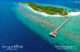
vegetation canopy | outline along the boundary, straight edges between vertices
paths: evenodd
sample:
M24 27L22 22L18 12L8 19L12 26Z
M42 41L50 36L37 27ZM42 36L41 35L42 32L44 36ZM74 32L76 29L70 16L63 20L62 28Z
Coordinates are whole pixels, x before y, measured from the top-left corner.
M42 6L35 3L29 2L24 2L22 3L26 3L34 9L34 10L47 13L48 14L53 15L57 14L62 15L68 15L67 9L61 8L50 6Z

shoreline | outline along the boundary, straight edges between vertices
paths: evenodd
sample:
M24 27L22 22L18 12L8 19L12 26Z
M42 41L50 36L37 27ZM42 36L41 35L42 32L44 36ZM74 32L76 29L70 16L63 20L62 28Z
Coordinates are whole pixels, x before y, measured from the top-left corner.
M62 17L69 16L73 16L80 15L80 12L71 12L67 14L69 15L65 15L63 16L58 14L56 15L51 15L44 12L40 12L33 9L28 5L26 6L31 10L36 13L38 13L46 17Z

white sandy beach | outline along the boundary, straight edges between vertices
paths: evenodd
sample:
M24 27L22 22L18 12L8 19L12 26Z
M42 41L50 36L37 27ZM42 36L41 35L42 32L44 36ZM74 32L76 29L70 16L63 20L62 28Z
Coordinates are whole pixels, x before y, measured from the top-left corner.
M29 6L27 7L32 10L32 11L36 13L40 13L42 15L48 17L46 16L55 17L64 17L64 16L57 14L58 15L53 15L47 14L44 12L40 12L33 9ZM80 15L80 12L72 12L68 13L69 14L65 16L71 16Z
M80 15L80 12L70 12L69 15L71 16Z

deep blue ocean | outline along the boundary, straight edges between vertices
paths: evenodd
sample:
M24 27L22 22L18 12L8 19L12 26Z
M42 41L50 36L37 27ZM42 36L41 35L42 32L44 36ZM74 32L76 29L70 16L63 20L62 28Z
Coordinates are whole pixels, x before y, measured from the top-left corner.
M66 52L64 51L60 50L62 51L56 49L53 45L49 44L49 43L39 36L38 36L36 32L32 31L29 27L24 25L21 21L18 20L15 13L13 12L12 7L13 7L16 5L13 3L18 2L22 2L27 1L25 0L20 0L22 1L16 0L17 1L11 0L7 0L9 1L4 0L2 0L7 2L2 2L1 0L0 5L0 52ZM76 3L73 1L80 1L78 0L27 0L29 2L32 2L44 4L48 5L46 4L55 5L62 5L67 7L76 8L80 9L80 3ZM2 48L2 45L10 45L8 46L13 45L17 45L17 44L25 46L22 48L24 49L20 49L16 51L15 51L11 50L13 51L8 51Z

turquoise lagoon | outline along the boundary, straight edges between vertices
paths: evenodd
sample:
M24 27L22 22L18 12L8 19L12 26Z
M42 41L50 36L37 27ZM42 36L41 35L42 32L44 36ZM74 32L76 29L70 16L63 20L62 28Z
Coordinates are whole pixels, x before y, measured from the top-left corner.
M17 11L15 11L17 17L20 21L26 25L32 30L39 34L40 38L41 37L50 43L50 44L55 45L56 48L60 50L65 50L67 52L79 52L80 48L80 15L74 16L70 16L71 20L62 27L58 32L58 33L57 37L53 37L49 36L49 33L53 31L62 23L67 19L64 17L47 17L40 15L42 14L36 13L35 13L26 6L28 5L23 4L19 4L14 8L12 9ZM62 49L59 48L60 46L61 48Z

